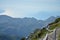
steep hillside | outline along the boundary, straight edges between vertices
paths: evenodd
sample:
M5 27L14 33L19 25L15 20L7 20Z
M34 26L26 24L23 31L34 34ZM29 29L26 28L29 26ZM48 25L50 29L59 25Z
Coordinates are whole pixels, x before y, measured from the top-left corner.
M33 34L32 32L28 38L28 40L36 40L43 39L46 34L48 31L47 32L46 28L42 28L44 29L39 30L41 29L36 29Z
M49 36L55 37L53 36L55 33L56 39L56 40L60 40L60 18L58 18L52 23L48 25L50 26L49 29L52 30L57 29L54 31L57 31L51 34L54 34Z
M50 28L49 26L49 29L52 30L56 28L60 27L60 18L57 18L54 22L49 24Z
M30 35L28 39L29 40L42 40L48 32L48 36L49 38L47 39L52 40L54 40L52 39L56 36L54 36L55 32L53 30L57 28L60 28L60 18L57 18L56 20L48 25L49 26L48 29L53 31L51 31L51 32L46 29L48 28L44 28L40 30L40 29L36 31L35 29L35 32ZM57 39L60 40L60 33L58 29L56 30L56 34L57 36L58 34Z

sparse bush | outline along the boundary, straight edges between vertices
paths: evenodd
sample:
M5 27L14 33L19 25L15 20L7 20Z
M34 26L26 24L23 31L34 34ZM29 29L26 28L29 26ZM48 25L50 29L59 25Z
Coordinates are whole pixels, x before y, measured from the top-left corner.
M20 39L22 40L26 40L26 38L24 37L22 38Z
M57 18L55 21L55 23L59 22L60 20L60 18Z

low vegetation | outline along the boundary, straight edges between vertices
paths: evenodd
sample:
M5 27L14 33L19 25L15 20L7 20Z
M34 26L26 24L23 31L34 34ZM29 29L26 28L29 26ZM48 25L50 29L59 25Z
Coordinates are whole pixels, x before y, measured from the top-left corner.
M26 38L24 37L22 38L20 39L22 40L26 40Z
M60 18L57 18L54 22L49 24L50 27L48 28L51 30L56 29L54 28L60 27Z
M44 37L46 35L47 31L44 27L43 29L39 30L41 29L37 29L33 32L35 33L30 34L29 39L30 40L38 40L40 38Z
M60 35L59 33L58 40L60 40Z

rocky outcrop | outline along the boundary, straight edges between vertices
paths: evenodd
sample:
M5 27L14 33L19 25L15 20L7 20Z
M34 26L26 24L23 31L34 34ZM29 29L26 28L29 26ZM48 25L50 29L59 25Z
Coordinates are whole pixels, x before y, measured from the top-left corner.
M53 32L48 34L48 40L60 40L59 35L60 37L60 28L56 28Z

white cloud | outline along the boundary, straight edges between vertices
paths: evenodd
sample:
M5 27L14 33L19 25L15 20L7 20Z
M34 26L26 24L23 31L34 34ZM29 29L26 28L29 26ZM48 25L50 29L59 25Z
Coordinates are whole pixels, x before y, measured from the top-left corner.
M4 10L6 11L1 14L0 15L4 15L13 16L13 11L10 9L6 9Z
M59 11L60 9L58 1L60 0L19 0L21 1L17 0L16 1L14 0L15 1L10 0L10 1L7 2L7 1L2 2L0 6L1 7L5 8L5 10L4 15L8 15L14 17L21 17L28 16L29 14L29 16L33 14L34 17L35 13L37 13L41 11Z

